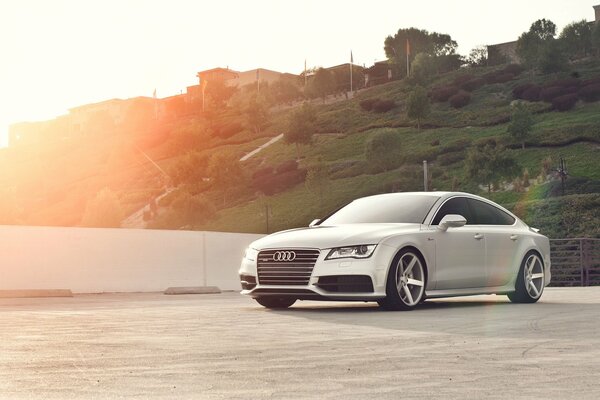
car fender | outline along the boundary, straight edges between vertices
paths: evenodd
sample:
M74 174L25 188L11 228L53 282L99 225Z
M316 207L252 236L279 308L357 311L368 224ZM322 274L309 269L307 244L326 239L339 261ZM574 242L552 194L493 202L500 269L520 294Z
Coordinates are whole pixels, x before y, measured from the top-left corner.
M427 277L427 282L426 289L433 289L435 280L431 278L435 277L435 242L428 239L427 233L424 231L420 231L407 234L396 235L385 238L380 244L386 246L395 248L394 257L401 249L408 247L412 247L418 250L424 258ZM386 281L392 264L392 260L390 260L386 273Z

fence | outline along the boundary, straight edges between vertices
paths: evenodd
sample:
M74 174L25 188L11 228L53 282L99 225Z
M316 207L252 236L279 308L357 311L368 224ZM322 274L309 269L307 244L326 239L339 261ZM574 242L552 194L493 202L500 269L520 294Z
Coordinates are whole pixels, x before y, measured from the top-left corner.
M552 269L552 279L551 286L589 286L600 285L600 239L584 238L575 238L571 239L551 239L550 242Z

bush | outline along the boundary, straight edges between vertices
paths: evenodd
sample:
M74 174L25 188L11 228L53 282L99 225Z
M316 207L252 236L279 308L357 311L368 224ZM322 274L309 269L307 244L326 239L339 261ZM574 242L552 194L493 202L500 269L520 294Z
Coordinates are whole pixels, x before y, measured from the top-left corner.
M578 92L579 98L586 102L594 102L600 100L600 83L583 86Z
M516 99L524 99L523 94L528 90L534 87L538 87L539 86L533 83L526 83L517 86L513 89L512 94L513 98Z
M516 76L522 73L525 69L522 65L518 64L510 64L501 70L506 74L510 74L514 76Z
M373 105L372 110L377 113L384 113L389 111L395 107L396 105L394 101L392 100L378 100L380 101L376 101Z
M523 100L531 101L532 102L536 102L540 100L540 93L542 89L540 86L535 85L525 90L522 95Z
M243 125L238 122L230 122L232 123L225 124L219 127L214 128L213 132L213 136L216 136L221 138L226 139L240 132L244 129Z
M574 78L564 78L566 79L555 80L543 86L546 87L564 87L562 88L571 87L578 87L582 84L581 80Z
M367 143L365 153L366 158L370 165L377 171L385 171L394 169L402 164L402 140L399 134L389 131L385 131L375 134Z
M572 94L576 92L576 88L570 87L566 87L555 86L551 87L543 88L540 92L540 97L543 101L551 103L555 98L563 96L568 94Z
M573 108L577 102L578 98L577 94L572 93L568 94L554 98L552 101L552 108L558 111L567 111Z
M283 162L276 167L275 172L276 174L280 174L296 170L298 169L298 162L295 160L289 160Z
M498 71L494 71L484 75L483 78L488 84L500 83L504 83L514 79L514 74L505 72L502 70Z
M469 93L462 91L453 96L449 99L450 105L455 108L461 108L470 103L471 97Z
M253 180L262 178L263 177L271 175L274 173L274 169L271 167L265 167L256 171L252 176L252 178Z
M440 144L440 140L438 139L436 139L431 142L431 146L439 146Z
M475 78L473 79L463 83L460 87L465 90L470 92L475 90L481 87L485 84L485 80L482 78Z
M364 99L359 102L359 106L364 110L367 111L371 111L375 102L380 101L377 99Z
M467 150L466 149L471 145L471 140L469 139L461 139L454 141L444 146L443 147L440 151L442 153L448 153Z
M445 102L451 97L458 93L459 89L455 86L445 86L443 87L439 87L433 88L430 94L432 101L437 102Z
M437 161L441 166L445 166L453 164L460 161L464 160L465 156L466 155L462 152L450 152L452 153L448 153L440 155L437 159Z
M459 86L461 86L465 83L474 79L475 77L471 74L464 74L456 77L453 82L455 86L461 87Z
M290 188L304 181L306 174L306 169L297 169L295 170L288 171L278 174L272 174L263 176L259 179L254 180L254 187L255 187L266 195L272 195Z
M516 76L510 73L502 73L497 76L496 79L494 83L505 83L514 79L515 77Z

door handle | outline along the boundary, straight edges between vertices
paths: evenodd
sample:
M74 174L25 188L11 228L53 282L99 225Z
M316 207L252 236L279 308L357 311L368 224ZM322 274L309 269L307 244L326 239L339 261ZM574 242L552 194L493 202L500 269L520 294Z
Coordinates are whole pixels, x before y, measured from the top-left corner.
M483 239L484 235L479 233L476 233L474 236L474 237L476 240L480 240Z
M510 235L510 239L513 241L516 241L518 239L518 235Z

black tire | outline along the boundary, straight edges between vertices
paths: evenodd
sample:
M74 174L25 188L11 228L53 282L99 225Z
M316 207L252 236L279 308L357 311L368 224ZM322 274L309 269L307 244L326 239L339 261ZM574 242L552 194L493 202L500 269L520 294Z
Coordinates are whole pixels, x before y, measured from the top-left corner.
M542 295L545 284L544 267L542 259L538 253L534 251L531 251L526 254L521 263L515 285L515 291L508 294L507 295L511 302L516 303L536 303ZM534 278L535 280L531 279L533 268L535 276L542 274L541 278ZM528 264L532 262L532 261L535 263L531 269ZM537 280L541 279L541 283Z
M259 297L254 299L261 305L267 308L272 309L287 309L295 303L297 299L293 298L283 297Z
M400 251L394 259L389 271L386 286L386 298L377 301L383 309L391 311L408 311L412 310L421 302L425 295L425 290L427 276L425 263L420 253L413 249L409 248ZM409 283L404 283L404 288L398 286L397 280L400 266L406 257L410 257L415 259L419 262L411 268L411 278L421 282L420 289L414 290L416 285L411 285L413 289L408 288ZM417 294L410 297L411 301L407 298L407 290ZM400 274L401 276L404 269L404 263ZM404 296L401 294L404 290Z

